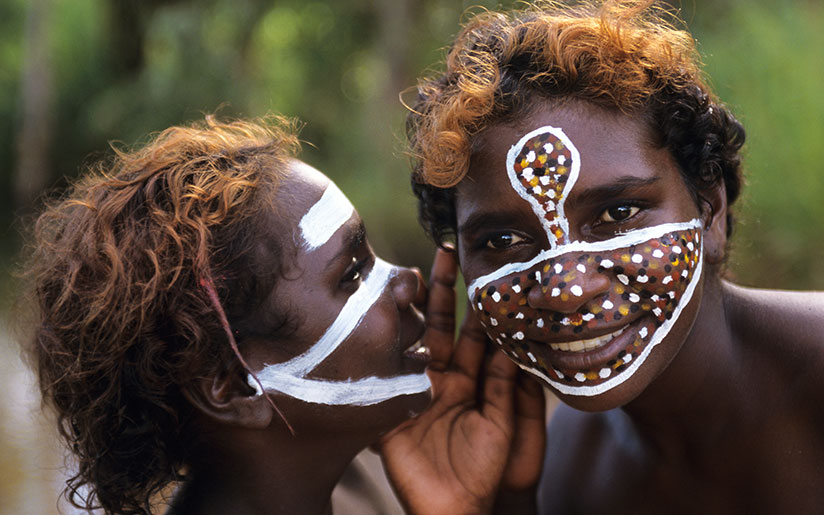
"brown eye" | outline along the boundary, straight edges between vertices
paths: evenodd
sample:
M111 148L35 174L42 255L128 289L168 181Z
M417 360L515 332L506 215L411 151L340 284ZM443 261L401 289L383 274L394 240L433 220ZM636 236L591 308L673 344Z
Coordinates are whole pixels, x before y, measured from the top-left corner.
M497 249L504 249L521 242L525 239L512 233L500 233L486 239L486 248Z
M626 205L620 205L618 206L612 207L604 211L601 215L599 219L601 222L612 223L625 221L634 216L639 212L640 208L636 206Z

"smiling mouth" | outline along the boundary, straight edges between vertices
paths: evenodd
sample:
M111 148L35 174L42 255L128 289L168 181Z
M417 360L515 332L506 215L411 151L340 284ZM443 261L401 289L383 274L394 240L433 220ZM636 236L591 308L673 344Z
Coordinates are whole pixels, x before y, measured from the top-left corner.
M620 329L612 333L589 339L580 340L565 342L551 343L550 346L553 350L569 352L584 352L602 347L606 345L615 338L619 336L625 330L627 326L625 326Z

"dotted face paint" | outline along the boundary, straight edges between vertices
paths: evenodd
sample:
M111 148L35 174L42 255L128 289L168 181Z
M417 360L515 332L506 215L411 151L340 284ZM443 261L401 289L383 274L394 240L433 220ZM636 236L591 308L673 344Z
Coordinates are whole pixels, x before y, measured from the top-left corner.
M632 231L596 243L569 241L568 223L562 209L577 176L580 162L577 150L559 128L543 127L524 136L508 153L507 172L516 191L530 203L543 224L551 246L528 262L509 264L472 282L467 292L474 309L489 336L522 368L539 377L564 394L587 396L598 395L624 382L638 369L655 346L663 340L692 296L701 272L701 224L699 220L658 225ZM557 312L531 307L527 296L544 296L560 304L570 302L579 307L573 312ZM581 302L576 301L592 283L609 284L608 291ZM612 333L602 334L605 328L615 328ZM591 359L579 358L584 351ZM586 363L602 363L593 368ZM595 338L585 335L603 334Z

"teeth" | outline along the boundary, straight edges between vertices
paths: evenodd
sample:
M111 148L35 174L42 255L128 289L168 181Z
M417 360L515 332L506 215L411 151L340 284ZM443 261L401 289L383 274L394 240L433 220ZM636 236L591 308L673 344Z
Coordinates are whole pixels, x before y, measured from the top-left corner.
M602 347L622 333L625 328L621 328L613 333L590 339L567 342L551 343L550 345L553 350L567 351L572 352L583 352Z
M405 351L405 353L424 354L428 353L428 348L423 345L422 340L418 340Z

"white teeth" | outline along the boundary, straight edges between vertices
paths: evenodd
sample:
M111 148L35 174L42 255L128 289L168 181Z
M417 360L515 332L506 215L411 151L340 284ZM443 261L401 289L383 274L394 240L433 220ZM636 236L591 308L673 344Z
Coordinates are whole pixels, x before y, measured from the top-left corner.
M553 350L567 351L572 352L583 352L602 347L618 336L624 331L625 327L612 333L591 339L567 342L551 343L550 346Z

